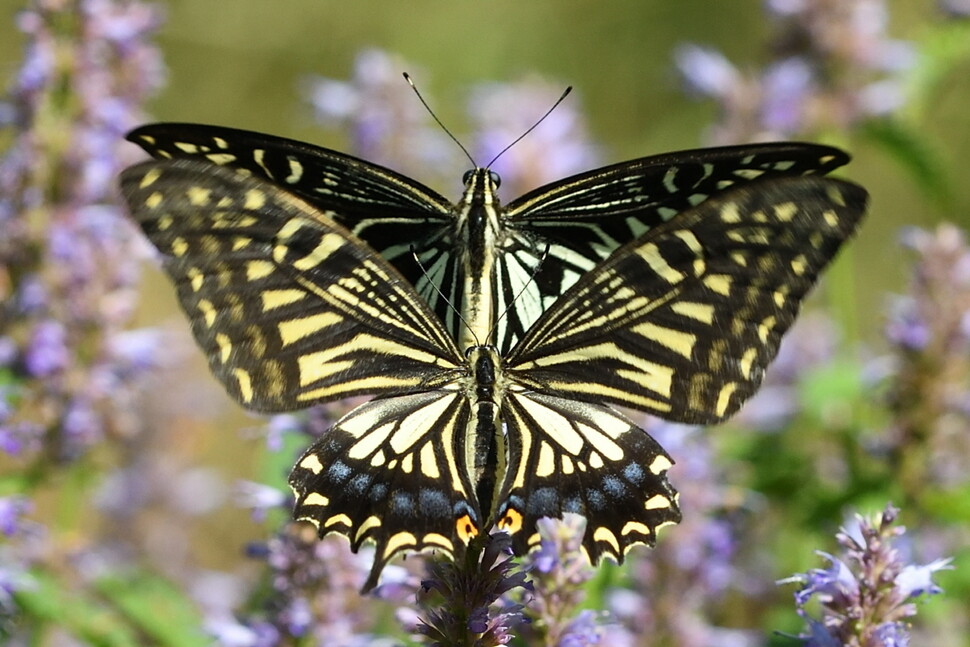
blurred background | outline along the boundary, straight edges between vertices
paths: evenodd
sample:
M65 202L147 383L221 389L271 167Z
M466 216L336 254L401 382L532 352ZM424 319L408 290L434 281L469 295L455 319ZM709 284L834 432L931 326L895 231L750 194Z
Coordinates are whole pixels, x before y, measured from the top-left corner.
M89 93L40 81L35 67L66 65L73 49L38 56L51 38L110 41L114 88L149 86L98 116L120 132L145 121L186 121L244 128L310 142L382 162L457 200L468 162L427 117L400 73L408 71L437 115L482 163L497 138L510 142L545 112L567 85L574 90L554 115L503 159L503 199L585 168L680 149L778 139L817 141L849 150L854 161L835 175L863 184L872 195L868 219L813 295L759 396L727 427L690 431L645 421L678 461L686 522L663 538L671 562L650 566L652 551L639 551L633 565L589 573L578 609L610 609L628 645L797 645L771 632L808 632L780 578L830 565L813 551L838 552L834 532L856 512L877 513L892 500L909 530L898 550L914 565L953 556L959 568L935 574L946 593L919 607L917 644L968 645L970 461L970 259L961 230L970 224L970 3L905 0L738 0L728 3L664 0L370 3L185 0L150 4L57 0L35 3L0 0L0 71L12 98L0 104L0 155L6 155L8 199L30 183L12 179L20 137L74 115L101 80L97 55L71 69ZM73 320L51 304L79 285L58 275L78 259L46 239L45 202L63 194L49 174L33 173L45 185L16 235L37 249L27 259L5 250L3 339L2 496L24 496L0 563L0 639L15 644L126 644L76 618L65 622L57 591L91 592L84 607L159 644L338 644L409 640L400 600L373 603L355 598L360 570L339 541L324 549L348 571L348 584L335 585L332 567L320 589L280 592L280 578L303 563L286 550L284 478L307 433L348 409L342 404L312 416L263 419L242 412L209 375L169 285L136 235L112 250L145 269L125 276L123 312L101 334L67 343L75 379L89 385L90 348L132 330L151 330L151 336L123 339L152 357L132 373L111 369L124 402L112 401L112 386L96 396L87 424L113 430L86 436L69 453L61 449L78 387L60 384L55 398L41 385L53 372L29 367L37 322ZM185 635L172 636L142 617L138 600L151 609L161 599L184 615ZM40 310L23 307L33 274L58 285ZM111 152L115 171L142 158L134 145L122 144ZM678 582L666 603L634 583ZM40 552L16 547L33 531L45 537ZM146 575L103 584L121 565ZM680 608L686 628L661 618L670 605ZM65 130L46 139L71 150ZM314 620L293 621L299 603ZM113 204L110 188L96 202ZM99 282L116 291L118 278Z

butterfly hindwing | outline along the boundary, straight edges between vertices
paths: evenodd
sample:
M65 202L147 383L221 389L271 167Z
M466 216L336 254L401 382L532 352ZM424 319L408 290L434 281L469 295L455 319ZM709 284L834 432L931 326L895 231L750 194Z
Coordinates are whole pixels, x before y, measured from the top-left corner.
M190 319L196 339L208 358L212 371L241 404L259 411L288 411L354 394L394 392L422 388L429 369L455 369L462 357L428 309L396 272L343 228L293 196L265 182L241 175L239 171L186 159L135 165L122 174L122 189L136 220L163 255L163 265L175 284L182 307Z
M866 192L856 185L826 177L779 178L745 186L704 202L619 249L608 260L589 273L545 313L507 358L508 370L537 391L568 394L581 399L626 405L678 422L714 424L731 415L759 387L765 367L775 357L782 334L789 328L807 291L857 225L866 208Z
M509 467L501 490L496 517L498 525L512 532L517 553L537 547L539 540L534 524L542 517L560 518L568 512L584 515L588 521L582 546L594 564L605 554L620 562L629 548L637 544L654 545L658 528L679 522L681 517L674 490L667 480L667 469L674 463L656 441L624 416L606 406L535 392L513 391L507 395L503 410L510 446Z
M382 567L398 553L436 550L451 554L483 528L485 520L474 496L473 475L467 471L466 447L469 406L462 392L452 389L376 399L349 412L309 448L293 469L289 481L297 497L294 518L312 521L322 534L337 532L347 535L355 552L365 540L376 542L375 563L365 589L375 586Z

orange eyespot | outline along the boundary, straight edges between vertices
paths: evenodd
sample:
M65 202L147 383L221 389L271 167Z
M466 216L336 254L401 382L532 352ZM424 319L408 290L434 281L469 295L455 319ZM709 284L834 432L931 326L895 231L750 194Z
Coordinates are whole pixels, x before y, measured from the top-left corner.
M504 515L498 522L498 527L510 534L514 534L521 530L523 517L519 511L513 508L509 508Z
M467 545L471 540L479 534L479 530L469 515L466 514L460 517L456 522L456 531L460 540Z

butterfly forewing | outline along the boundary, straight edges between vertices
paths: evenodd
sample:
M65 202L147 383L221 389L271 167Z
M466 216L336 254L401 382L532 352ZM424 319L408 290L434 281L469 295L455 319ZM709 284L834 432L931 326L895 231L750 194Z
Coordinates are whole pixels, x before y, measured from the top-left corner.
M354 394L398 392L423 389L431 368L447 371L463 362L450 337L437 325L429 310L397 273L351 234L298 199L268 183L245 177L238 171L185 159L136 165L122 173L122 190L137 221L163 255L163 265L177 287L179 299L215 375L244 406L261 411L287 411Z
M847 163L849 156L835 148L794 142L690 150L637 159L581 174L538 188L487 215L490 225L480 228L466 226L474 216L466 204L479 197L467 195L455 205L425 186L391 170L342 153L283 138L236 129L194 124L165 123L145 125L127 136L156 158L188 157L245 169L300 197L368 243L395 266L429 304L456 340L467 332L458 312L468 321L477 320L476 311L484 309L489 323L475 333L481 343L491 342L507 354L547 307L589 270L630 240L710 197L743 184L772 177L824 174ZM490 229L495 234L492 243L470 238ZM488 276L467 276L481 267L487 268ZM492 262L474 263L484 253Z
M216 126L182 123L160 123L143 126L129 133L127 139L137 144L157 159L194 158L214 164L241 168L266 179L316 205L358 236L370 226L387 222L424 228L429 225L424 219L447 219L452 204L433 190L390 169L341 153L294 140L248 131Z
M587 400L623 404L678 422L713 423L729 417L759 387L765 367L775 357L781 337L790 326L808 289L857 225L866 208L866 192L855 185L826 177L779 178L748 185L704 202L626 245L585 277L550 308L508 358L508 371L540 391L570 393Z
M738 186L768 178L814 174L823 175L849 162L849 156L837 148L805 143L785 142L689 150L642 158L583 173L537 189L509 203L503 211L509 235L504 248L501 271L496 273L496 295L501 313L512 303L508 316L499 322L498 345L506 353L548 306L585 273L624 244L703 201Z

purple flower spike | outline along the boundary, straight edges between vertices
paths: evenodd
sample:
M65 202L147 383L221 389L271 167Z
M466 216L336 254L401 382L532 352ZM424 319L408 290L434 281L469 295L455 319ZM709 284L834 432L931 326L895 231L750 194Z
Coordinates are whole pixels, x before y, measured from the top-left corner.
M67 336L65 328L59 321L49 320L40 323L34 329L25 357L26 369L32 377L43 378L50 377L65 370L69 366L71 359L69 350L67 346Z
M455 560L445 559L432 560L429 564L429 577L422 582L418 595L418 604L422 609L422 618L417 631L426 636L431 646L468 645L491 647L507 644L513 637L512 629L523 622L522 605L500 601L503 596L518 589L530 589L525 571L518 569L511 556L511 539L505 532L498 532L488 536L476 538L461 556Z
M712 49L686 43L676 49L674 55L676 65L685 82L688 91L698 96L716 98L724 98L730 95L737 87L740 80L740 73L723 54Z
M968 355L970 351L970 247L962 230L951 224L942 224L932 231L915 228L904 229L900 243L916 257L906 294L892 298L885 333L894 350L887 363L892 369L889 404L895 421L888 436L888 446L905 492L916 499L927 486L962 487L967 481L966 466L970 460L970 448L965 435L957 430L970 424Z
M269 510L273 509L288 508L292 505L292 496L276 488L251 481L239 481L236 485L237 498L243 507L250 508L254 520L258 522L264 521Z
M159 86L160 53L148 41L161 22L159 12L151 5L135 1L83 0L73 3L35 1L18 15L17 26L26 35L25 60L10 89L10 144L0 160L0 275L13 278L8 287L10 306L0 328L0 339L7 340L3 364L10 364L17 387L18 419L0 428L0 443L7 452L32 451L41 446L54 449L61 460L74 459L115 431L130 435L139 424L130 410L137 387L133 366L154 367L158 347L140 346L137 357L116 352L136 309L139 254L134 229L124 220L116 203L115 177L126 162L122 134L143 117L138 106ZM27 429L39 429L45 443L28 443Z
M970 17L970 0L938 0L937 4L943 13L952 18L965 19Z
M869 646L907 645L909 640L908 625L902 620L916 615L916 606L911 602L920 596L936 594L943 591L930 579L935 572L950 568L950 559L939 559L925 565L906 565L895 544L906 530L902 527L894 525L899 511L890 504L881 514L870 518L858 516L835 537L842 549L841 558L819 552L831 563L828 569L817 569L785 579L779 583L800 582L801 588L794 593L798 613L807 620L808 631L798 636L804 645L822 647L849 645ZM813 598L821 605L821 617L815 617L806 609Z
M588 610L580 611L579 606L585 597L583 586L595 573L582 549L582 541L586 528L586 519L579 514L565 513L562 519L542 518L537 524L540 540L540 549L525 558L533 579L533 594L525 612L532 620L532 625L524 629L526 638L533 638L530 643L579 646L596 644L602 636L603 615Z
M721 119L712 130L712 139L718 143L788 138L809 133L853 126L873 117L890 115L901 110L905 101L903 75L915 66L916 58L912 44L888 38L888 12L882 0L846 0L839 2L795 0L769 0L764 4L774 26L771 54L774 60L761 71L741 72L719 52L694 45L683 45L674 52L675 64L691 95L713 99L719 104Z
M441 166L459 152L412 93L402 76L402 71L415 68L402 60L377 49L361 52L356 59L353 78L347 82L313 76L304 83L304 95L314 109L319 123L350 129L353 137L352 147L356 154L366 159L391 166L405 173L427 173L427 169Z
M34 508L28 497L17 495L12 496L0 497L0 533L8 537L12 536L18 533L21 527L20 519Z
M473 87L468 103L468 110L476 137L472 148L473 156L479 165L487 165L501 153L491 168L502 177L502 195L514 197L539 186L594 167L599 161L598 151L589 138L581 112L578 108L579 100L574 92L548 114L536 128L503 153L505 149L535 124L536 120L552 107L565 88L560 85L536 79L529 79L513 83L485 83Z

